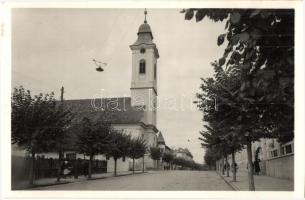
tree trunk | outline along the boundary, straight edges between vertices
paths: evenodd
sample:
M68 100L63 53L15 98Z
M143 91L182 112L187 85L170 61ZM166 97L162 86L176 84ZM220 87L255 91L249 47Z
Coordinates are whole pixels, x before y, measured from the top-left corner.
M248 173L249 187L249 191L255 191L255 187L253 174L253 170L252 155L252 146L251 141L248 141L247 144L247 151L248 167Z
M143 163L142 168L142 170L143 174L145 170L144 159L144 154L143 156L142 163L143 161L142 165Z
M31 162L30 169L29 180L29 184L32 186L34 184L35 174L35 153L31 153Z
M89 158L88 172L88 179L91 179L92 177L92 163L93 155L90 155Z
M135 172L135 159L133 157L133 175Z
M232 154L232 167L233 177L233 181L236 182L236 171L235 156L235 152L233 149Z
M230 171L228 163L228 158L226 154L225 158L226 170L226 176L229 177L229 171Z
M224 156L222 159L222 174L225 175L224 161Z
M114 176L117 176L117 160L118 159L114 158Z
M59 156L58 163L57 178L57 182L60 182L61 174L62 168L61 170L62 164L62 152L60 151L58 152Z

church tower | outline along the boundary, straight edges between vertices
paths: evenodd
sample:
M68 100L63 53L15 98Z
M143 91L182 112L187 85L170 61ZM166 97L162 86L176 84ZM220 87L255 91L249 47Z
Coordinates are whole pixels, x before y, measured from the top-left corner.
M132 69L131 92L131 104L134 106L143 106L145 110L144 119L144 123L150 125L156 126L156 118L157 96L157 60L159 56L158 50L155 43L153 43L153 35L150 26L147 22L146 18L147 12L145 8L145 19L143 24L139 26L138 34L137 32L138 37L135 43L129 46L132 52Z

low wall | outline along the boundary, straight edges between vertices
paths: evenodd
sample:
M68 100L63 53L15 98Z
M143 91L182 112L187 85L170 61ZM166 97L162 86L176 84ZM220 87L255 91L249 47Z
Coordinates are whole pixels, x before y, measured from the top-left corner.
M119 158L121 159L117 159L117 172L124 172L129 171L129 163L128 158L124 158L126 159L124 161L123 158ZM114 160L111 156L107 162L107 170L108 174L109 172L114 173L114 169L115 165Z
M292 180L294 179L294 155L288 155L286 156L280 157L272 159L266 161L266 173L269 177L270 176L287 179Z
M29 180L32 159L29 157L16 156L12 155L11 158L11 177L12 189L16 188L19 183ZM49 178L56 178L58 170L59 163L58 159L36 157L35 162L34 179ZM88 169L87 169L85 164L89 160L69 160L72 168L72 175L80 175L87 174ZM107 169L107 161L103 160L93 160L92 165L92 173L106 173Z
M267 160L263 160L260 162L260 166L261 170L260 174L278 178L293 180L294 178L294 155L292 154L293 155L288 155L271 159ZM247 172L247 161L243 160L241 161L237 161L238 168L237 172ZM222 160L218 160L216 165L218 171L221 171L222 164ZM231 165L231 159L228 159L228 161Z

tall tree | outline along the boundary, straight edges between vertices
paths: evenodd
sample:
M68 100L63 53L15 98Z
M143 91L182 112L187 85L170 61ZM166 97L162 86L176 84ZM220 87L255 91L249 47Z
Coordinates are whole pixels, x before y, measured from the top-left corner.
M147 145L145 140L141 137L139 137L131 139L130 144L128 155L133 161L133 174L135 170L135 159L138 159L144 156L147 149Z
M240 106L236 109L240 115L236 118L240 125L235 127L235 133L239 135L246 145L247 149L249 168L249 190L255 190L253 174L251 143L263 137L276 137L283 142L291 140L294 135L293 131L294 127L294 42L294 10L290 9L189 9L181 11L185 13L185 19L189 20L196 16L196 21L200 21L206 17L216 22L226 20L225 33L218 36L217 44L222 45L227 38L227 46L222 57L218 60L217 64L221 69L226 68L227 69L234 68L240 71L240 87L235 91L229 90L235 100L235 104Z
M174 154L171 152L164 152L162 156L162 160L166 162L166 164L167 162L170 168L171 168L172 163L174 159Z
M95 155L107 153L109 149L113 147L114 142L113 131L110 125L109 124L97 123L92 123L89 118L84 117L82 121L81 127L80 127L82 131L77 135L77 141L75 145L79 152L89 156L88 179L92 178L92 162Z
M117 176L117 161L118 159L123 157L124 158L129 155L128 154L130 149L131 140L131 136L126 134L125 134L123 130L115 130L113 133L113 140L114 142L110 149L109 149L107 153L109 157L110 156L113 157L114 161L114 176Z
M53 143L56 133L55 129L62 128L63 124L58 122L63 119L61 115L57 115L56 108L56 101L53 93L47 94L42 94L36 95L32 98L30 91L25 89L21 86L18 88L14 88L12 99L12 111L11 116L12 134L11 138L12 144L16 144L20 147L26 150L31 156L32 163L31 161L29 182L32 185L34 181L35 165L35 154L43 152L48 152L50 147Z
M209 147L208 149L207 147L204 155L204 160L206 165L208 166L209 170L211 170L215 168L216 168L216 161L222 157L218 154L220 153L212 147Z
M150 150L150 157L157 162L157 170L159 167L159 161L162 155L162 153L159 147L151 147Z

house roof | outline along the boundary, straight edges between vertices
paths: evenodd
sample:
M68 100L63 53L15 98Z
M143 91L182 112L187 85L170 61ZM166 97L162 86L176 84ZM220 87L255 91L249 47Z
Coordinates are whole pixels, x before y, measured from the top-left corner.
M190 151L186 148L182 148L180 147L174 151L177 153L182 153L192 158L193 158L193 156Z

